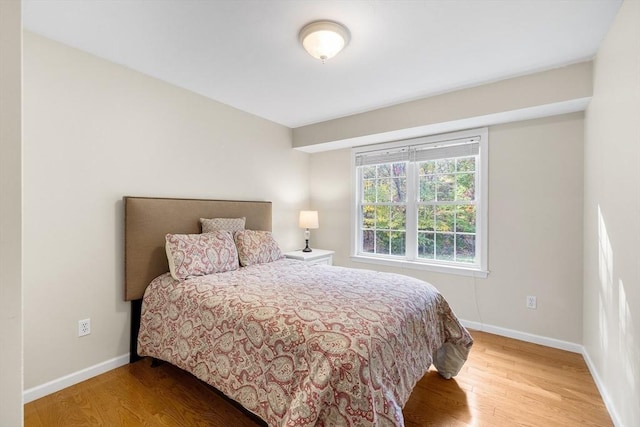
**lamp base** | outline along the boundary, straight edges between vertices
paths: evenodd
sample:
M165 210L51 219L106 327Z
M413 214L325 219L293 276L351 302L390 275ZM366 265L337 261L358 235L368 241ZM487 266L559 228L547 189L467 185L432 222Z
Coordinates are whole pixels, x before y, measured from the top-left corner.
M307 239L304 241L306 242L306 246L305 247L302 251L303 252L312 252L312 250L309 246L308 244L309 240Z

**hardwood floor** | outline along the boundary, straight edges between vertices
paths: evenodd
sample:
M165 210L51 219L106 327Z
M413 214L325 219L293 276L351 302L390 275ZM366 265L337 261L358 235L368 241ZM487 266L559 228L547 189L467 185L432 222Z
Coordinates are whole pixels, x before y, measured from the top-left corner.
M471 330L475 343L468 361L455 379L445 381L434 371L428 372L419 382L404 409L406 427L429 426L608 426L613 425L581 355ZM25 405L25 427L80 426L213 426L237 427L265 425L258 420L249 416L202 382L167 363L152 369L148 359L127 365Z

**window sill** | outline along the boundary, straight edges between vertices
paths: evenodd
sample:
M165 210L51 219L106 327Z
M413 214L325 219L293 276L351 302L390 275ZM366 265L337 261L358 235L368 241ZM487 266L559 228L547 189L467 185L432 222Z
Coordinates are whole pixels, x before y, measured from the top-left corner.
M485 270L446 265L438 265L412 261L384 259L375 257L370 257L359 255L354 255L349 258L355 262L381 265L427 271L432 271L440 273L452 274L471 277L482 278L488 278L489 271Z

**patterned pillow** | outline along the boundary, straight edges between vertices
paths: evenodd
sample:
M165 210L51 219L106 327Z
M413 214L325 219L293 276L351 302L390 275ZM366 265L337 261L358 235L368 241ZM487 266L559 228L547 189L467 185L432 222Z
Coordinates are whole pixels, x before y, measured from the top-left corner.
M234 239L237 247L240 263L240 265L245 266L272 262L284 258L284 256L277 243L270 232L266 231L242 230L234 232Z
M167 234L165 247L172 277L177 280L220 272L235 270L239 267L237 250L231 232L221 230L216 232L201 234Z
M200 218L200 222L202 226L202 233L208 233L219 230L224 230L228 231L233 232L245 229L245 223L246 219L244 216L239 218L214 218L210 219Z

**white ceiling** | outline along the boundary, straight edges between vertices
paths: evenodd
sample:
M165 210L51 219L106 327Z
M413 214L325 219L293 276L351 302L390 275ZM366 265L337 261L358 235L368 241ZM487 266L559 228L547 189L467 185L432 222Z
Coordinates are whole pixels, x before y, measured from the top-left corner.
M518 75L525 74L590 59L594 56L620 5L622 0L434 0L427 1L319 0L23 0L24 28L224 103L292 128ZM330 19L344 23L351 32L351 42L342 53L324 64L308 55L299 44L297 36L301 26L316 19Z

